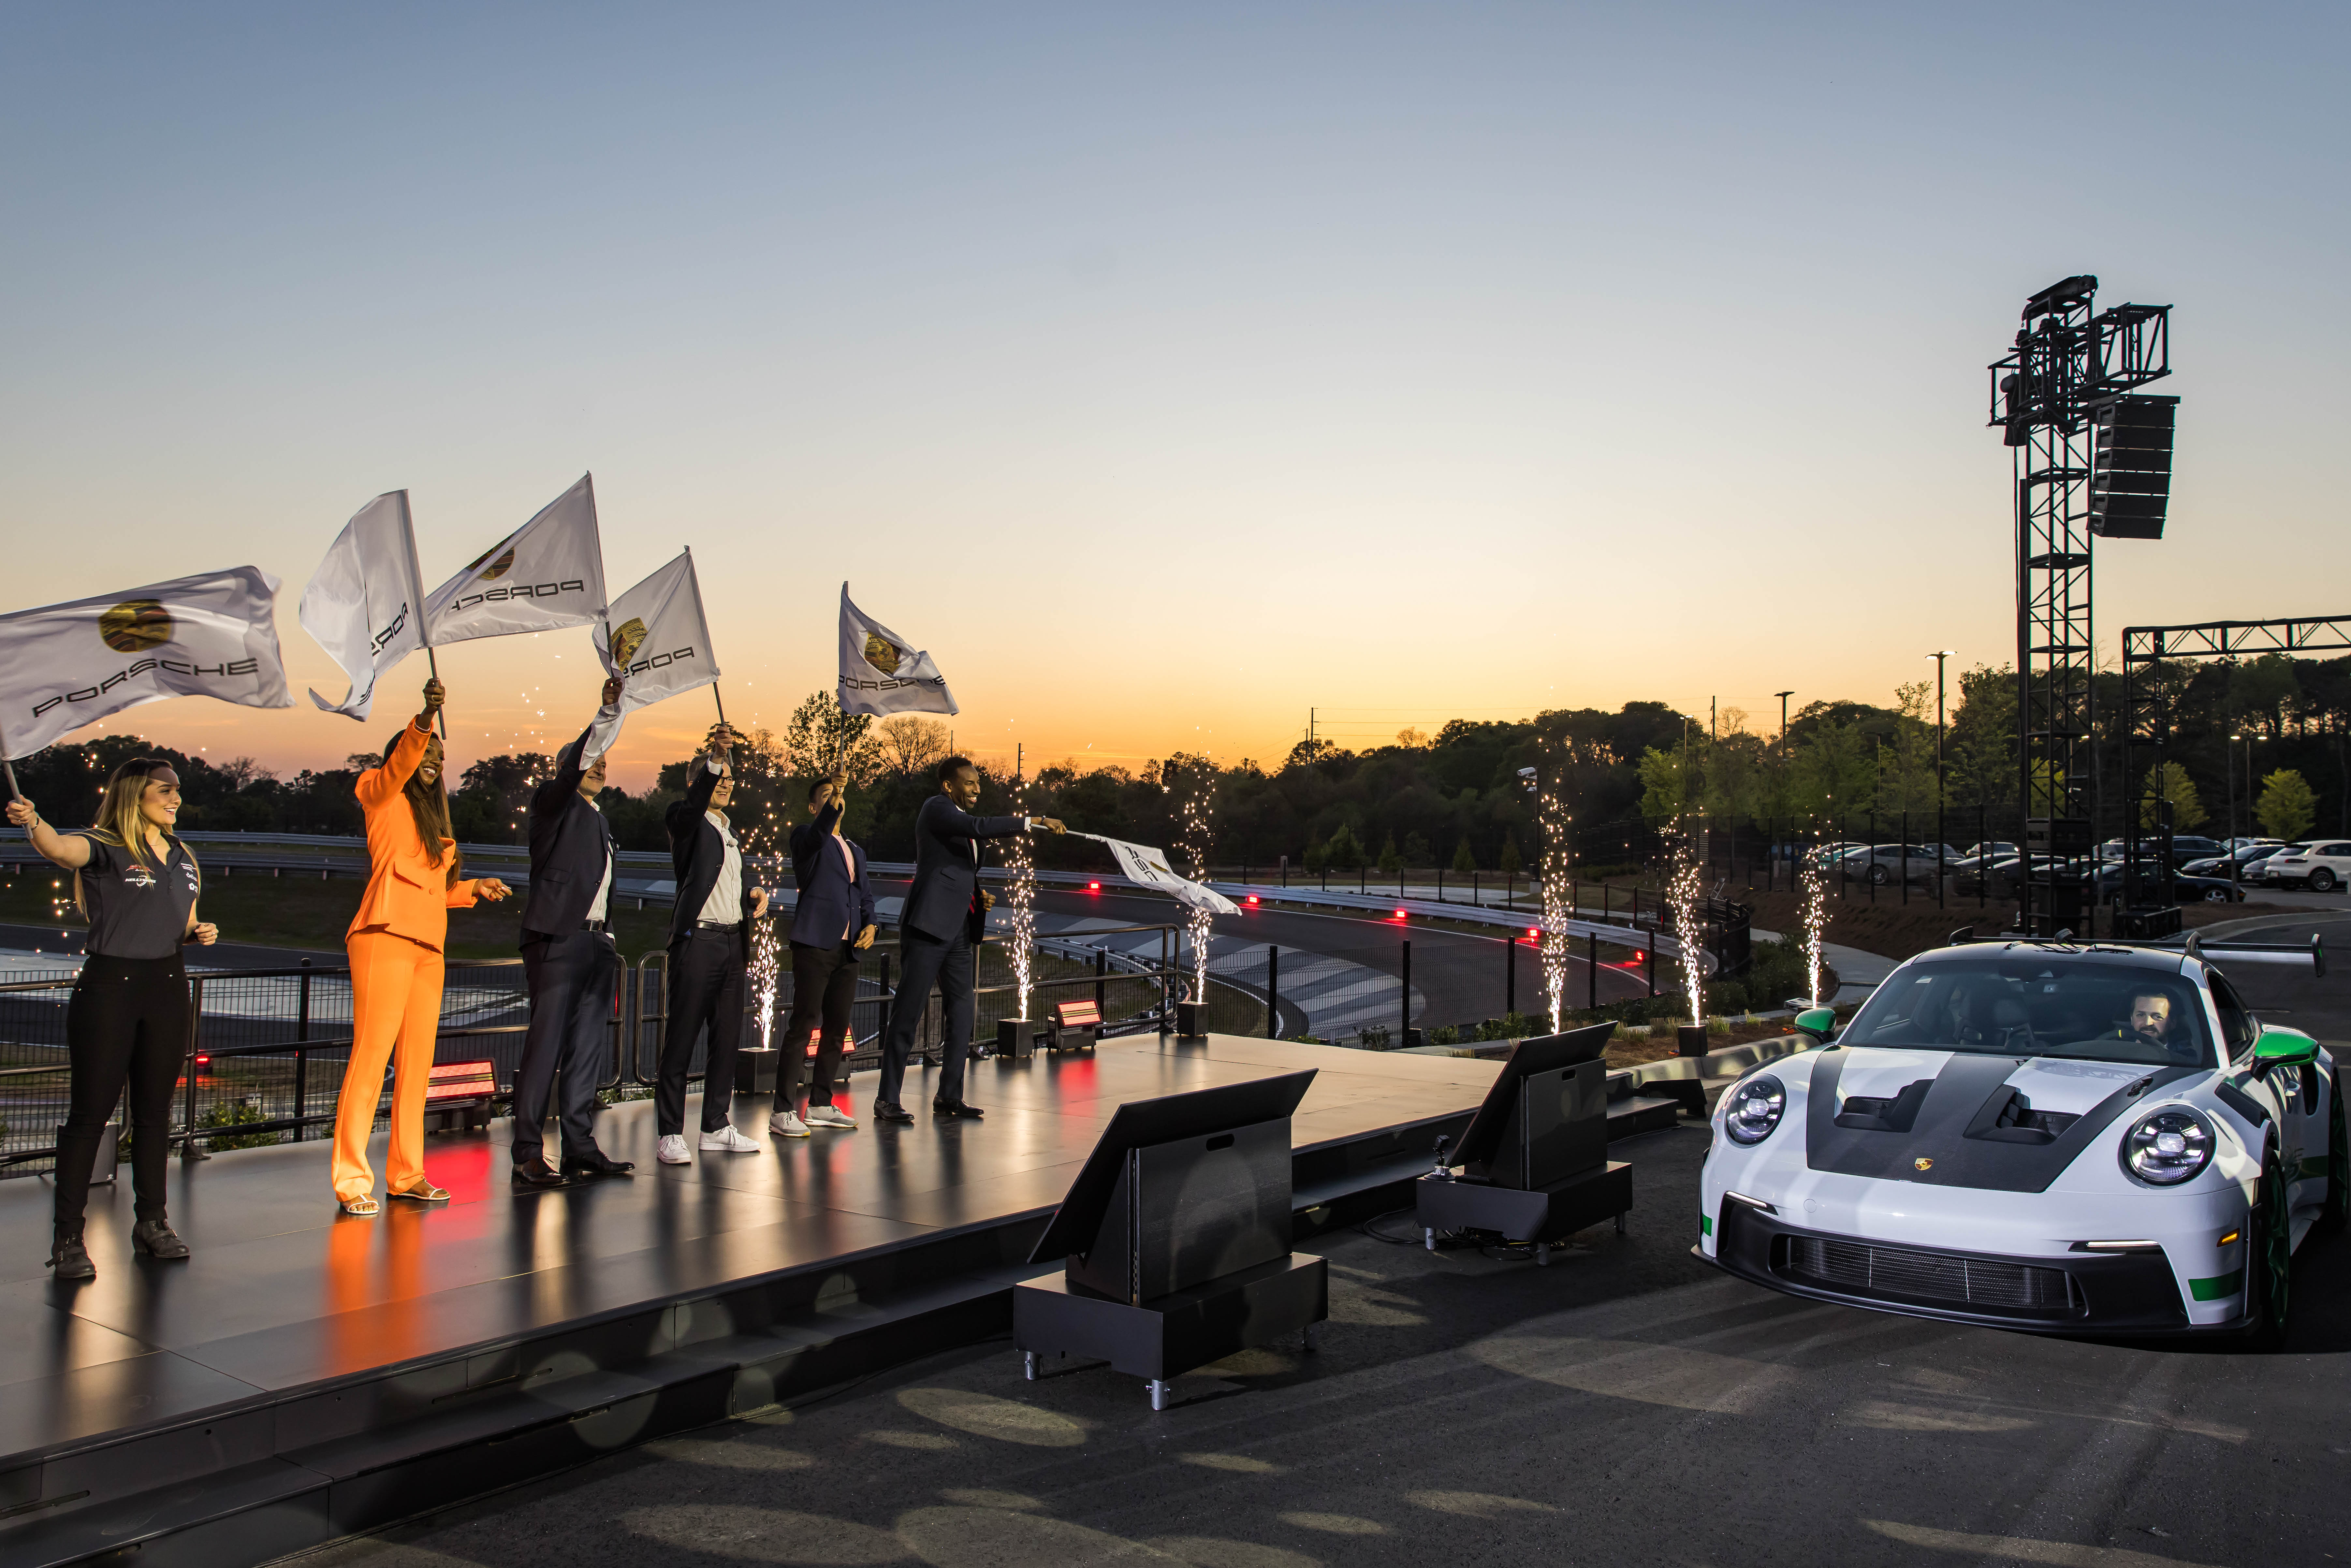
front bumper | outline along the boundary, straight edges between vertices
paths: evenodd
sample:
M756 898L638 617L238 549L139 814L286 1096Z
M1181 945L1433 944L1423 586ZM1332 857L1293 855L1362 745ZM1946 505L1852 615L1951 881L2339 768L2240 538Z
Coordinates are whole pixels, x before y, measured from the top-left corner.
M1725 1202L1717 1217L1715 1263L1735 1275L1782 1292L1855 1307L1984 1326L2045 1333L2088 1334L2164 1334L2235 1326L2190 1323L2172 1266L2162 1251L2015 1258L1917 1248L1802 1229L1738 1203Z

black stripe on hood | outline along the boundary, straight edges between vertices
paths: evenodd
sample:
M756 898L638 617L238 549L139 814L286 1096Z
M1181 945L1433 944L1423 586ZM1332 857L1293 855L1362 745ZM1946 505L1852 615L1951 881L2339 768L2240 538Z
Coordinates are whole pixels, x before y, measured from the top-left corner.
M2042 1193L2110 1123L2145 1097L2200 1070L2190 1067L2151 1068L2094 1106L2048 1143L2022 1142L1986 1134L2009 1092L2005 1081L2031 1057L1954 1053L1933 1080L1906 1130L1883 1130L1883 1118L1847 1117L1847 1122L1878 1122L1880 1126L1837 1124L1837 1085L1851 1051L1834 1047L1817 1053L1807 1092L1806 1164L1813 1170L1934 1186L2019 1192ZM1920 1157L1933 1162L1927 1171L1916 1168Z

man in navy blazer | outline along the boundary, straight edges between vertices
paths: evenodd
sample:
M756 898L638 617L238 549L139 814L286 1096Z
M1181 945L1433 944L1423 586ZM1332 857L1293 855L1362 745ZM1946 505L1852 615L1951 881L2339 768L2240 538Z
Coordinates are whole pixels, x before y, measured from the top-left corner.
M841 832L847 784L845 773L814 782L806 798L814 818L792 829L789 840L799 895L789 936L794 983L792 1012L786 1029L771 1132L783 1136L810 1136L813 1128L855 1129L856 1120L833 1103L836 1073L845 1045L858 984L859 953L872 946L877 931L864 851ZM805 1118L796 1113L810 1032L821 1030Z
M586 756L598 724L615 715L623 683L617 677L605 681L599 717L558 756L551 776L534 790L528 812L529 894L523 912L521 946L530 998L530 1015L515 1087L511 1155L515 1186L525 1189L565 1185L567 1178L628 1175L632 1164L611 1159L598 1149L592 1126L619 962L607 920L614 862L610 828L594 802L606 777L605 758ZM560 1173L549 1167L543 1154L543 1123L559 1082L562 1154Z
M980 794L980 777L969 758L950 756L937 768L941 793L925 800L916 818L916 872L900 917L903 970L885 1040L880 1086L873 1105L877 1120L910 1124L914 1118L899 1104L904 1076L932 985L938 984L944 1002L944 1068L933 1105L935 1116L978 1119L983 1112L963 1101L965 1070L975 1018L975 954L993 897L978 889L979 841L1042 829L1060 834L1064 825L1050 818L972 816Z

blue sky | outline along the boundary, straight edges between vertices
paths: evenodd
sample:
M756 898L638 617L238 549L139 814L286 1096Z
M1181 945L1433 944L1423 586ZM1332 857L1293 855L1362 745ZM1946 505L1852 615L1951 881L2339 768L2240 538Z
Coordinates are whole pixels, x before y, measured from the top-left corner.
M2350 612L2341 486L2346 31L2341 7L1159 6L181 7L89 5L0 13L0 270L16 307L0 326L0 526L14 549L9 601L26 605L250 559L287 579L280 626L297 681L331 682L291 608L335 529L378 491L411 488L427 579L436 580L592 468L615 587L694 545L735 712L774 720L831 676L837 586L935 654L963 701L967 747L1133 760L1182 747L1277 758L1317 705L1421 718L1650 698L1776 711L1771 691L1882 700L1938 646L1996 664L2013 651L2007 458L1982 421L1985 376L2029 292L2075 270L2098 273L2104 299L2172 303L2181 437L2171 537L2100 552L2101 640L2126 622ZM487 746L569 737L593 700L584 633L451 649L443 671ZM177 703L128 717L146 734L297 766L371 744L377 725ZM636 784L709 716L691 697L633 720L617 770Z

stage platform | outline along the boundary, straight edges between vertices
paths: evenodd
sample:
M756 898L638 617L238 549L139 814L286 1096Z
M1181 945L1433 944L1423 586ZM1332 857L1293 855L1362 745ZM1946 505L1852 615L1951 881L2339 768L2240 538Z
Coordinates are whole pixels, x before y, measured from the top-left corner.
M859 1131L770 1140L768 1096L737 1096L734 1120L761 1149L659 1166L650 1100L608 1108L599 1127L606 1152L638 1162L636 1176L523 1196L508 1190L507 1124L429 1140L428 1171L454 1197L432 1207L392 1202L376 1219L342 1218L331 1201L325 1142L234 1152L171 1170L172 1218L195 1256L166 1265L131 1255L130 1179L93 1190L87 1238L99 1277L75 1286L47 1277L51 1184L33 1177L0 1182L0 1276L11 1304L0 1347L0 1568L77 1562L140 1546L141 1563L251 1564L1008 1328L1010 1285L1038 1270L1026 1255L1119 1103L1311 1067L1320 1071L1292 1125L1299 1236L1404 1205L1438 1133L1458 1134L1499 1069L1495 1062L1214 1036L1195 1044L1147 1036L1103 1042L1096 1052L975 1064L967 1090L986 1121L934 1123L926 1110L933 1073L909 1078L913 1127L870 1122L871 1075L852 1081Z

